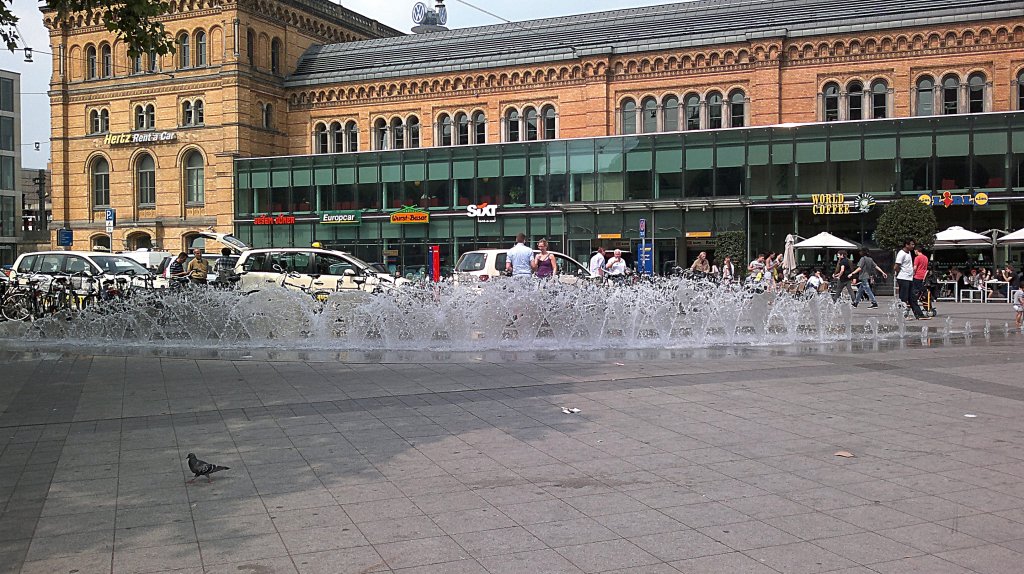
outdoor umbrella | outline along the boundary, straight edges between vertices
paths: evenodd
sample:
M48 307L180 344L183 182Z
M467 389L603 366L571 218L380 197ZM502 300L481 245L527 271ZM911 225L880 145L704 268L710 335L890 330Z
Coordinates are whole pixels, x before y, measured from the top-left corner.
M1024 244L1024 228L1023 228L999 238L997 241L1001 244L1013 245L1020 244Z
M953 226L935 235L934 249L962 247L986 247L993 245L992 239L983 235L967 230L960 226Z
M785 278L789 278L793 275L797 267L794 246L796 239L795 235L789 234L786 238L782 266Z
M822 232L813 237L799 242L792 246L797 249L852 249L857 247L857 245L848 241L839 238L827 232Z

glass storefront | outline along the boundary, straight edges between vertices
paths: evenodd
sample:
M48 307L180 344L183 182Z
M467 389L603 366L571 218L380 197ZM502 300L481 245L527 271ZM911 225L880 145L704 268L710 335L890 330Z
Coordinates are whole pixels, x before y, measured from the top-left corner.
M584 261L598 244L636 252L641 218L645 220L647 241L654 243L655 269L661 272L670 261L686 262L713 245L715 236L723 231L747 230L751 252L780 250L788 232L808 236L826 230L855 241L869 244L879 209L864 214L814 215L810 203L817 194L842 194L848 200L865 193L882 203L899 196L988 194L988 205L936 208L941 228L954 224L978 231L1024 227L1021 211L1010 206L1011 199L1024 195L1024 113L1018 112L727 129L534 142L236 160L235 223L237 236L256 246L298 246L317 241L344 248L369 261L380 261L408 274L424 267L427 245L441 245L444 266L452 266L459 253L476 248L509 246L517 233L524 232L533 240L546 236L554 248ZM428 223L390 223L390 213L414 208L429 214ZM320 224L320 214L327 212L360 212L360 221L343 224ZM493 223L468 214L466 206L497 205Z

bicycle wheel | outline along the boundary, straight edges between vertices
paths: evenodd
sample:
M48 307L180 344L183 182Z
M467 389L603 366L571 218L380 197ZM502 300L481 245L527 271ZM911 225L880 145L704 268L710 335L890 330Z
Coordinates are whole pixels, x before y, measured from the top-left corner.
M32 301L28 294L21 293L17 293L7 297L4 301L0 310L5 318L14 321L22 321L26 320L31 316L32 306Z

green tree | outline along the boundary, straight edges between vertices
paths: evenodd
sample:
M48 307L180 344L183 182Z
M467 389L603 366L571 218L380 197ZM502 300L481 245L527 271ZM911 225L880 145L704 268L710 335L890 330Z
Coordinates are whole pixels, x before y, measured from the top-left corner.
M105 27L125 42L130 57L154 51L161 55L174 51L173 39L169 37L162 22L157 19L170 11L169 2L145 0L52 0L47 3L46 9L56 11L57 21L63 21L68 17L77 13L101 13ZM12 0L0 0L0 37L12 52L16 49L19 38L16 27L19 18L10 10Z
M742 270L746 270L746 233L742 231L726 231L717 235L715 239L715 260L720 265L726 256L730 256L738 274Z
M888 204L880 216L873 236L876 243L883 249L894 251L902 248L905 240L912 239L920 246L929 249L933 246L937 229L937 222L932 207L924 204L913 198L904 198Z

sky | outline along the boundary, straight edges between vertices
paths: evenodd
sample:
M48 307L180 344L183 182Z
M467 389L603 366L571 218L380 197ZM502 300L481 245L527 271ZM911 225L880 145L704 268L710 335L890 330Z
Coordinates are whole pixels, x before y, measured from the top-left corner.
M21 73L22 95L22 165L27 168L45 168L49 158L49 137L50 133L48 88L51 72L51 61L48 35L42 24L41 13L35 0L10 0L13 11L20 19L18 27L23 38L19 48L30 47L34 52L33 63L24 62L24 53L20 50L14 53L0 49L0 68ZM502 23L501 18L516 21L650 5L671 3L666 0L522 0L468 0L469 4L456 0L447 0L448 25L450 29ZM404 32L408 32L413 25L411 14L415 2L411 0L350 0L340 2L341 5ZM471 6L478 6L497 16L489 15ZM34 151L34 142L40 142L40 151ZM434 4L434 0L425 0L429 7Z

